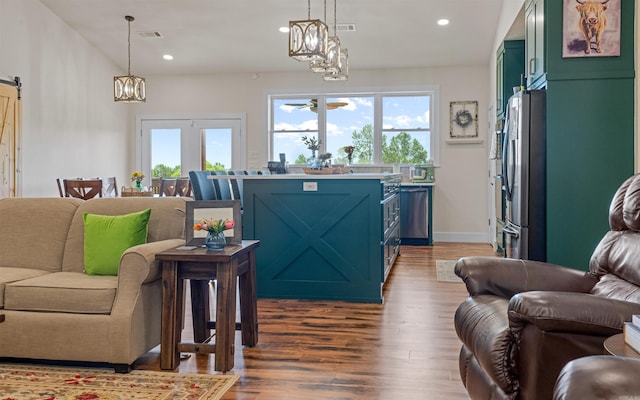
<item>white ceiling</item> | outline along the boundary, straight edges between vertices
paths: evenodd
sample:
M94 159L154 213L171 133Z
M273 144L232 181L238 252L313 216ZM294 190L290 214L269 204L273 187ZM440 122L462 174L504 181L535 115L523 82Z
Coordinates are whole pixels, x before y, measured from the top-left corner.
M287 26L289 20L307 19L307 1L301 0L39 0L47 7L125 71L127 67L127 24L124 15L135 16L132 26L131 72L138 75L171 74L204 74L220 72L304 71L308 66L288 58L288 36L278 31L279 26ZM432 67L454 65L486 65L490 60L502 0L337 0L337 24L356 24L356 32L338 32L342 45L349 49L350 71L362 69ZM324 19L323 1L311 0L311 17ZM333 1L327 0L327 22L333 32ZM159 32L163 38L143 38L139 32ZM437 26L436 20L446 18L452 22L446 27ZM161 56L168 53L176 58L171 61L164 61Z

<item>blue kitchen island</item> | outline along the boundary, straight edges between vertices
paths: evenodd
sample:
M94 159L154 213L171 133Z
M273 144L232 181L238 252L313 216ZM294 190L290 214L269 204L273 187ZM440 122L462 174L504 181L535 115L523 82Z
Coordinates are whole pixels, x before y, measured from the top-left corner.
M261 246L256 252L257 297L270 298L320 299L383 303L382 287L399 251L399 233L400 211L399 191L401 174L381 173L374 174L316 175L268 175L243 177L243 239L260 240Z

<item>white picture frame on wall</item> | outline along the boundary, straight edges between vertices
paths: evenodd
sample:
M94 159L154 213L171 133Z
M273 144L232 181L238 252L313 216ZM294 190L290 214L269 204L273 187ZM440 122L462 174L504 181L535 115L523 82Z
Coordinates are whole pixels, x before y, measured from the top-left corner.
M478 101L454 101L450 103L450 136L452 139L461 138L478 138Z

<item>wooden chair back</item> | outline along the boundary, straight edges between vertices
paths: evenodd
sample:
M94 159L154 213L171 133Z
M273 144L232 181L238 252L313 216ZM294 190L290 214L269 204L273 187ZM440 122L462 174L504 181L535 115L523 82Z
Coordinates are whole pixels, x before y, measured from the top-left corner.
M101 198L103 194L102 189L103 188L102 179L63 179L63 188L65 197L72 197L87 200L97 196Z
M65 197L63 186L61 178L56 178L56 181L60 197Z
M160 192L160 196L175 196L176 192L177 178L162 178L161 181Z
M180 177L182 178L178 178L176 183L175 190L175 196L186 197L191 197L191 185L190 178L188 177Z

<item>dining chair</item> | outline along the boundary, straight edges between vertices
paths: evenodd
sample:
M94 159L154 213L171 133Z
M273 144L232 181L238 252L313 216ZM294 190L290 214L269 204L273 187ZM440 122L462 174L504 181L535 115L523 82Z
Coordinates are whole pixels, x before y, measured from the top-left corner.
M63 179L64 197L72 197L87 200L96 197L103 197L103 191L102 193L103 183L102 179Z
M179 177L181 178L177 178L177 181L175 187L175 191L174 195L176 196L185 197L190 197L192 189L191 188L190 178L188 177Z
M243 205L243 179L235 179L231 178L230 180L232 195L234 200L240 200L242 207ZM245 175L245 172L241 170L231 170L227 172L230 175Z
M189 171L189 176L195 200L218 200L216 190L213 183L213 180L207 177L212 174L210 171L202 170L197 171Z
M154 195L160 195L161 183L162 178L158 177L152 177L151 182L151 191L152 191Z
M230 186L230 182L229 179L225 179L219 178L221 179L213 179L213 183L215 188L218 195L218 200L232 200L232 194ZM220 176L224 176L228 175L226 171L213 171L213 174Z
M56 178L56 181L60 197L65 197L63 186L61 178Z
M176 192L177 178L161 178L160 195L161 196L175 196Z
M119 196L117 184L115 175L114 177L110 177L102 178L102 197L117 197Z

